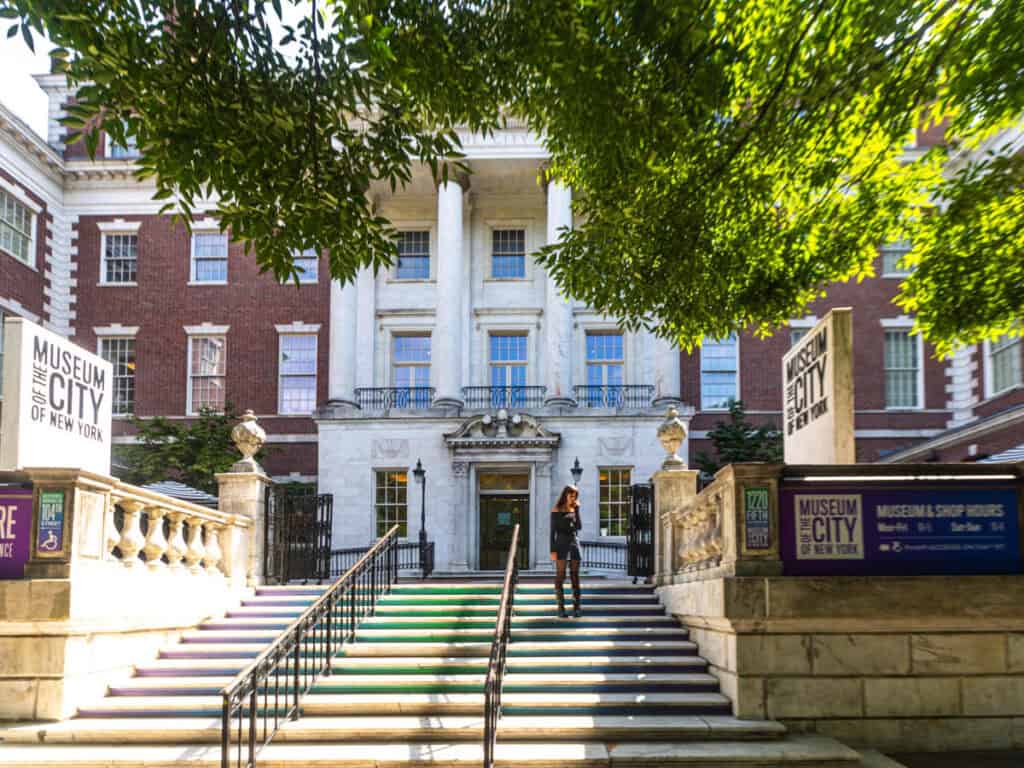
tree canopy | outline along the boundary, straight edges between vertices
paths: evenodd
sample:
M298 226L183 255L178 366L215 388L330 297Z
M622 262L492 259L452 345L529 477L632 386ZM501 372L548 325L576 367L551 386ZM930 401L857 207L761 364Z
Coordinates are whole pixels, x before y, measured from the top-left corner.
M782 432L772 424L755 425L748 419L743 403L739 401L733 401L729 404L728 421L720 420L709 430L707 435L713 445L713 454L698 452L695 457L695 465L706 476L713 477L718 470L727 465L743 462L760 462L783 463L783 441Z
M1014 0L454 0L359 0L293 5L278 0L198 0L0 0L0 16L12 19L11 34L46 31L79 93L67 122L94 149L100 127L119 140L132 133L143 154L139 174L156 180L157 196L187 214L206 196L219 200L215 214L278 277L293 275L292 255L303 248L325 249L332 276L349 281L360 267L390 265L396 255L390 224L374 211L369 191L374 182L400 187L422 161L442 178L459 159L458 125L485 134L515 115L543 137L552 158L545 172L572 185L579 226L537 256L567 293L635 327L645 326L686 346L748 326L765 333L803 312L833 281L869 277L881 241L910 239L912 271L898 301L917 316L918 329L941 351L1006 332L1024 313L1024 159L1003 137L1024 110L1024 5ZM945 120L950 142L909 163L903 157L915 127Z

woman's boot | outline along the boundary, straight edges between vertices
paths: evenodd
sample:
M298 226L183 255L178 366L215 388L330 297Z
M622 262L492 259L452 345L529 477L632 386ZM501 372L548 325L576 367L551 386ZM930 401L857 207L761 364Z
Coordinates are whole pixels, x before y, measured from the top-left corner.
M559 618L568 618L568 615L565 609L563 593L560 589L556 595L557 599L558 613Z
M578 589L574 591L574 612L573 614L575 618L580 618L582 614L581 605L581 593Z

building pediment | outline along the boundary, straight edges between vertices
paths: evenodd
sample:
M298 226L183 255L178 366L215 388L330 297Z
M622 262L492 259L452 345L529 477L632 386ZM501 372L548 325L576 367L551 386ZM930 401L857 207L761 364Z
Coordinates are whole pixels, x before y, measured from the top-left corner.
M504 409L500 409L497 413L475 416L467 420L455 431L444 435L447 445L453 449L478 448L506 448L511 449L538 448L555 449L560 441L560 434L545 429L536 418L525 414L510 414Z

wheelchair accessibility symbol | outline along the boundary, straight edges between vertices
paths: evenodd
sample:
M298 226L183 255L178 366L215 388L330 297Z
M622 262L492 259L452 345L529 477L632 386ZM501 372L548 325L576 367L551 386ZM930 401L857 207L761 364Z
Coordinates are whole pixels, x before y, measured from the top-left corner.
M59 541L54 531L50 530L46 532L46 538L38 543L37 548L38 550L43 551L50 552L58 550L59 546Z

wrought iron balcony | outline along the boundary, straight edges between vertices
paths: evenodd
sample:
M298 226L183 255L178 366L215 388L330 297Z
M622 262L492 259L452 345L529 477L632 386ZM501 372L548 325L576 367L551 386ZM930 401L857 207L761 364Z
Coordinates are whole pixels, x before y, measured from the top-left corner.
M575 398L579 407L600 408L613 408L620 409L625 408L640 409L650 407L655 393L654 385L602 385L598 386L588 385L574 387Z
M370 410L399 409L425 409L430 407L434 398L435 389L431 387L415 387L395 388L356 388L356 399L360 408Z
M504 387L475 386L471 387L463 387L462 391L465 407L472 409L505 408L536 408L543 407L546 387L540 386L510 386Z

